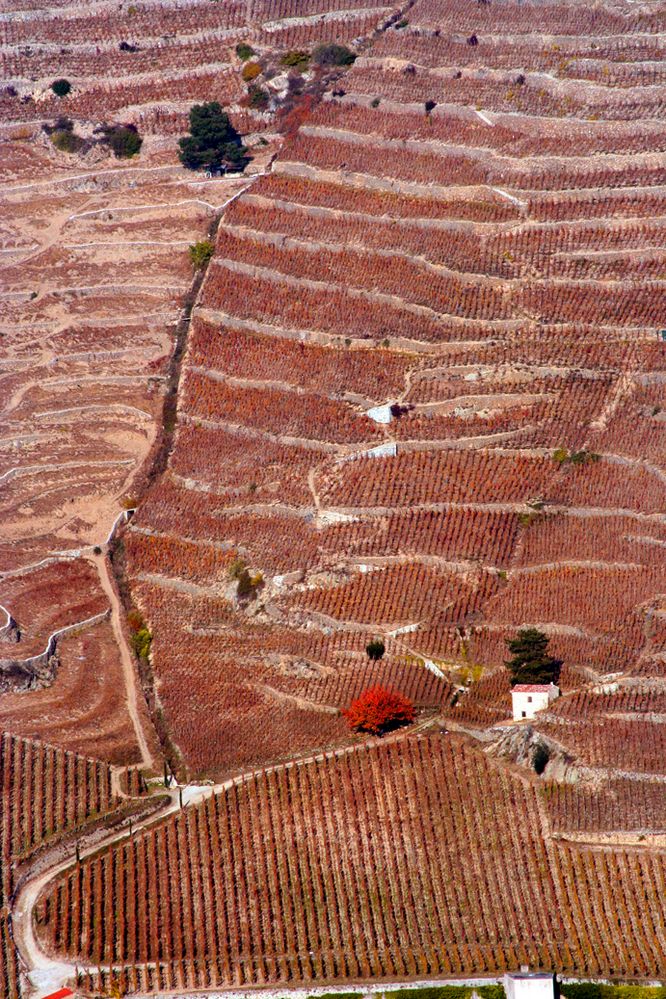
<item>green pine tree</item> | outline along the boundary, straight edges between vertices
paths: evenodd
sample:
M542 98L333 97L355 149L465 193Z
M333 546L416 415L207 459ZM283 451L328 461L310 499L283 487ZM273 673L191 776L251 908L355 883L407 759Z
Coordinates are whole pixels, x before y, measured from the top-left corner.
M180 159L184 166L190 169L207 169L216 170L223 167L235 170L242 170L248 161L246 148L242 145L241 137L218 102L211 102L201 105L194 105L190 110L190 135L179 139Z
M507 645L512 658L505 663L511 674L512 685L521 683L547 684L551 682L557 683L562 663L547 653L549 639L544 633L535 628L527 628L520 630L515 638L507 640Z

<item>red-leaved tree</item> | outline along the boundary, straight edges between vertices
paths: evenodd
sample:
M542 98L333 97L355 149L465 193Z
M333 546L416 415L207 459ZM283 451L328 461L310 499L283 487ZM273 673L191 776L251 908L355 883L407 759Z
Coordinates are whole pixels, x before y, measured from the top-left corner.
M392 689L379 686L375 686L368 689L351 703L350 707L342 712L346 718L351 729L378 735L414 720L415 712L412 702L406 697Z

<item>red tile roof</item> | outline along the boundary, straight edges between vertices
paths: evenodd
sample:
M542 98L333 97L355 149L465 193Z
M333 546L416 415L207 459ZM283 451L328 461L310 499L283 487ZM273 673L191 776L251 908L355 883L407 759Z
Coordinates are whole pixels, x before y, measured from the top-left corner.
M517 684L512 688L512 692L530 693L534 692L541 693L549 692L551 688L551 684Z

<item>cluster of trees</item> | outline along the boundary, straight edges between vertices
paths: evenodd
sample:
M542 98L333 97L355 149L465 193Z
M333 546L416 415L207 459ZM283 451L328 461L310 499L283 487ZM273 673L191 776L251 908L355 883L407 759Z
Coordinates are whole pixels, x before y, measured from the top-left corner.
M249 159L240 135L231 123L229 118L217 101L194 105L189 112L190 134L179 139L179 156L182 163L186 168L194 170L204 169L212 171L228 170L243 171Z
M138 610L131 610L128 614L127 618L130 629L132 647L136 655L141 659L148 660L152 641L152 635Z
M96 141L108 146L117 158L130 158L138 154L142 145L142 139L135 125L114 124L110 125L104 123L95 129ZM58 150L69 153L87 152L95 143L94 139L86 139L75 133L73 120L65 116L59 116L53 125L44 124L43 129L49 136L53 144Z
M356 61L356 56L354 52L346 46L334 43L330 43L320 45L313 50L312 59L315 64L323 68L342 67L351 65Z

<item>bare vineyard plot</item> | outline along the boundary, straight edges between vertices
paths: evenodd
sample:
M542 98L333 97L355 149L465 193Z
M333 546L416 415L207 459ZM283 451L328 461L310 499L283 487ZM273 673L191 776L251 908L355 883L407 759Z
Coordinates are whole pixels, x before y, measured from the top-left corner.
M6 906L13 889L14 866L27 857L44 842L52 840L84 823L88 819L108 813L116 806L117 800L111 789L111 771L107 764L36 741L19 738L4 732L0 741L0 789L2 793L2 811L0 815L0 828L2 840L2 858L0 886L2 893L2 907Z
M663 11L629 5L418 0L405 12L363 0L267 0L215 5L202 1L86 13L57 4L48 12L31 12L0 25L11 89L0 95L7 122L6 326L11 336L2 429L10 542L0 546L9 569L103 540L156 437L176 323L190 277L187 247L245 182L184 174L175 156L190 104L205 94L223 101L255 154L256 181L222 212L213 258L193 310L165 469L141 496L119 553L131 599L151 632L152 697L179 777L223 779L257 767L258 773L70 870L51 887L36 912L43 946L81 964L85 993L156 992L492 973L527 965L598 978L655 978L666 964L663 916L663 757L666 630L664 541L664 148ZM350 45L358 56L318 101L308 99L283 117L245 107L239 41L253 45L261 62L329 40ZM75 169L38 131L40 117L68 111L89 126L103 111L135 123L145 138L140 160ZM529 727L512 721L506 642L526 623L544 629L561 668L559 701ZM349 730L340 709L378 682L414 700L420 729L369 749ZM99 709L107 755L120 763L123 725L107 684L82 707L82 732ZM38 701L69 747L78 748L57 700L81 676L70 657L57 684ZM41 83L50 48L65 35L62 69L75 86L62 100ZM91 632L69 648L104 661L105 643ZM551 754L541 783L529 768L539 738ZM439 728L473 730L488 754ZM262 87L301 86L280 68ZM523 771L490 753L505 751L526 761ZM377 663L365 651L370 637L386 647ZM16 707L21 732L30 733L30 715ZM42 287L45 267L59 283Z
M542 721L539 726L541 731L571 752L574 756L590 766L616 772L630 771L664 777L664 749L666 745L666 724L662 721L654 721L634 716L631 720L621 716L608 715L602 718L595 717L587 722L580 719L573 721Z
M377 402L388 396L400 394L404 387L405 375L414 359L408 355L378 354L373 349L336 350L301 341L280 340L255 330L230 328L225 325L218 327L199 318L194 324L188 347L189 359L193 366L227 375L234 378L254 381L287 383L308 391L338 399L345 396L360 396Z
M661 782L640 780L615 779L598 788L555 783L546 784L543 789L544 798L553 832L563 834L625 831L641 834L652 832L661 833L666 826L666 803Z
M477 973L529 961L533 967L579 968L594 974L609 968L647 974L660 961L658 886L663 858L619 852L608 855L548 846L541 829L536 791L454 737L439 735L260 774L95 860L85 861L79 873L65 876L43 897L38 916L39 932L48 945L94 964L111 961L125 967L131 983L145 962L157 961L164 978L222 986L354 979L358 977ZM83 931L92 898L98 898L103 882L114 892L117 907L103 940L100 930ZM630 949L609 933L602 912L609 904L645 926ZM631 887L641 877L644 888L640 900ZM157 934L157 919L172 930Z
M50 635L59 629L68 627L102 614L108 610L108 601L100 586L98 575L94 567L87 562L71 560L55 560L49 564L8 577L2 581L2 596L4 604L18 626L21 641L10 646L3 644L3 652L10 652L18 658L24 659L45 652Z
M140 752L126 706L124 677L117 656L117 648L110 621L104 620L91 627L60 639L58 646L59 664L53 683L42 690L3 695L0 699L0 725L15 734L33 738L37 735L46 741L53 742L65 749L85 755L93 752L113 764L135 764L140 761Z
M4 278L0 460L2 467L0 570L0 601L18 621L22 642L2 648L2 660L42 652L50 633L107 609L94 568L81 557L104 545L122 509L134 504L161 443L161 420L176 331L194 275L186 249L205 235L219 207L263 171L276 146L273 132L260 144L258 132L274 119L241 105L247 94L235 45L248 40L277 61L284 46L356 39L371 33L392 11L381 3L315 1L297 8L281 2L167 4L76 10L56 1L47 8L22 0L0 26L3 73L8 83L0 95L3 192L2 274ZM93 733L100 753L117 763L135 762L137 747L124 703L125 692L116 640L107 623L63 642L61 667L51 687L0 702L0 717L13 721L17 734L50 734L68 749L87 751ZM259 490L258 499L273 499L276 492L298 504L312 496L304 480L315 456L276 445L261 477L252 458L268 459L267 444L255 436L245 455L245 475L228 453L247 429L237 427L237 411L244 401L246 422L260 434L274 429L273 408L283 398L280 390L231 394L222 386L233 428L228 432L182 425L181 440L192 443L192 462L181 470L206 490L215 458L227 467L226 481L213 484L237 504L239 491ZM186 171L178 160L177 137L186 131L190 104L207 99L222 101L252 148L251 169L241 178L211 177ZM334 439L359 441L382 436L355 406L327 399L317 390L302 400L299 415L290 413L290 394L283 401L284 429L296 435L316 434L319 418L335 424ZM225 575L226 562L217 551L156 540L142 547L147 575L159 564L175 577L208 582L210 572ZM122 160L98 142L100 122L120 122L136 128L144 141L139 154ZM352 363L358 383L383 395L384 384L397 388L405 366L397 361L391 377L378 364L373 378L360 357ZM79 148L69 153L51 140L53 125L62 118L80 138ZM321 365L345 388L348 380L320 353ZM50 83L65 78L71 86L67 95L56 94ZM203 408L221 399L200 387Z
M356 657L362 633L381 631L401 652L486 668L484 681L460 698L458 711L477 727L506 719L510 700L500 674L506 637L527 620L547 627L571 691L583 685L586 672L647 671L666 646L653 600L663 587L660 520L664 497L659 445L663 350L657 337L663 300L660 250L664 202L655 159L664 145L660 77L642 71L659 57L658 15L548 4L543 20L559 37L548 46L511 4L501 11L422 1L411 9L405 25L386 28L359 57L340 85L291 132L270 173L227 208L188 344L177 438L169 470L137 515L136 526L161 538L133 543L131 569L146 618L167 628L177 594L196 582L192 613L209 587L214 640L235 649L251 618L253 668L243 676L243 692L262 703L267 687L304 699L305 718L330 684L341 707L344 681L356 692L362 664L313 650L312 639L345 642ZM219 554L233 550L264 575L264 589L248 607L236 606ZM185 624L174 671L155 641L156 671L170 681L172 704L188 676ZM227 705L237 671L215 683ZM295 654L302 657L301 677L280 672ZM306 679L307 671L331 667L335 677ZM362 415L373 405L379 426Z

